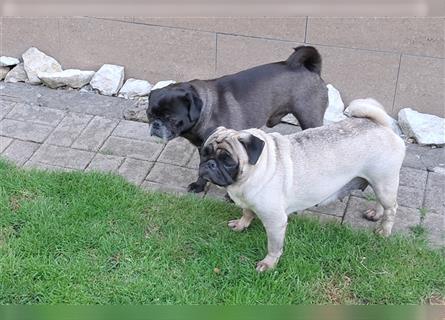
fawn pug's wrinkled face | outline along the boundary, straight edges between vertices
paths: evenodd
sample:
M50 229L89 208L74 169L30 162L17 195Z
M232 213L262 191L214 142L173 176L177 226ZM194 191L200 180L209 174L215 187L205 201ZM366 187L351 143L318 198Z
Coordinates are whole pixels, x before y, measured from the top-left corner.
M201 151L201 156L199 168L199 176L206 180L211 182L219 186L226 187L234 183L242 178L243 173L247 164L252 165L256 164L260 156L264 146L264 141L249 133L236 131L222 127L218 127L209 137L204 144Z

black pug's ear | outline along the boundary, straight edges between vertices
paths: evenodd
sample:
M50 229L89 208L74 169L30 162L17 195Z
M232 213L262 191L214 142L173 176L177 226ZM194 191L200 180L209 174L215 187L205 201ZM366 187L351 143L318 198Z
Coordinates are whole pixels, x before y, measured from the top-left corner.
M186 96L189 101L189 109L188 116L191 122L194 122L198 120L200 116L203 104L203 102L194 88L192 88L191 91L186 94Z
M247 137L243 137L238 139L242 145L243 145L246 150L248 157L248 163L252 165L256 164L261 154L265 144L265 142L261 139L251 134Z
M205 130L204 135L203 141L205 142L217 129L219 127L213 126L215 127L210 127Z

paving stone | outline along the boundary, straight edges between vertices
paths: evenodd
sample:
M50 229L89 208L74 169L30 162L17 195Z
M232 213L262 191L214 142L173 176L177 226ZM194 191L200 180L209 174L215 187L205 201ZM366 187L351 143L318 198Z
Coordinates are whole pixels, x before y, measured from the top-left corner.
M416 144L407 144L406 152L403 164L403 167L409 167L414 168L421 169L425 170L426 168L422 161L421 156L425 151L426 147L422 147Z
M196 148L186 165L185 165L186 167L198 170L200 162L200 158L199 153L197 149L198 148Z
M93 116L89 115L74 113L68 113L65 118L61 121L57 127L50 135L46 141L46 143L59 146L63 146L67 147L71 146L87 125Z
M5 137L0 136L0 154L8 147L13 140L13 139Z
M136 122L134 121L122 120L113 132L113 136L117 136L132 139L156 142L154 141L160 141L160 139L155 137L151 137L149 134L149 127L147 123Z
M421 215L419 209L404 207L399 205L397 211L393 229L392 228L393 233L400 233L411 234L412 232L411 228L415 226L420 224L421 219Z
M443 215L432 213L427 213L423 221L423 225L427 232L427 237L430 244L434 247L443 247L445 244L445 216Z
M142 188L148 191L160 191L168 193L176 194L178 195L187 194L187 190L184 188L168 185L166 185L150 181L144 181L141 185Z
M35 151L39 148L40 144L24 141L14 140L2 154L2 156L14 162L19 166L21 166L32 156Z
M439 148L435 148L425 147L426 151L422 154L421 159L428 171L432 171L436 167L445 167L445 148L443 147Z
M4 118L13 108L15 105L15 103L1 102L0 103L0 120ZM0 97L0 101L2 98L3 97Z
M424 170L422 170L406 167L402 167L400 173L400 182L399 182L401 186L406 186L420 189L424 189L425 188L428 172Z
M407 148L403 166L408 167L420 169L426 169L431 170L436 167L440 166L445 167L445 148L436 148L425 146L421 146L417 144L407 144Z
M371 229L375 228L376 223L368 220L363 217L363 214L367 209L374 208L376 202L372 201L369 201L365 199L353 196L351 196L346 209L345 215L343 219L343 223L347 224L355 228L360 228Z
M332 222L341 223L341 217L331 215L309 210L303 210L305 211L296 214L295 216L298 217L305 217L318 220L320 222Z
M428 177L426 189L424 207L435 212L445 216L445 175L439 173L433 172L429 172Z
M35 105L19 103L14 108L7 116L7 118L11 119L24 121L51 126L55 127L65 116L65 112L55 109L46 108Z
M399 185L398 196L398 205L401 206L405 206L411 208L421 208L423 203L424 193L424 189L420 189L406 186Z
M283 135L288 135L296 133L302 131L300 127L296 125L285 123L281 123L271 128L266 127L262 127L261 129L266 132L277 132Z
M371 186L368 185L365 189L364 191L359 190L355 190L351 192L351 195L358 197L363 198L370 200L375 200L376 198L375 194Z
M344 214L346 209L347 203L348 198L347 197L342 201L336 201L327 205L323 206L315 206L311 208L307 209L310 211L316 212L324 214L332 215L340 217L343 217Z
M92 152L50 145L43 145L34 155L31 160L34 162L38 162L56 166L69 168L83 170L91 161L95 154Z
M206 193L205 192L205 197L208 197L221 200L225 200L225 197L227 193L225 189L217 186L213 184L210 184ZM191 180L190 182L192 182Z
M0 134L4 136L15 138L22 140L37 142L43 142L48 136L53 129L52 127L44 125L33 123L14 120L8 119L4 119L0 121Z
M58 171L69 172L76 171L73 169L62 167L52 165L31 160L27 162L26 162L24 166L26 168L32 169L30 168L48 171Z
M188 185L196 180L199 173L195 170L183 167L160 163L156 163L152 169L147 177L147 180L154 182L165 184L177 187L187 188Z
M143 181L155 163L147 161L127 158L120 167L118 171L119 174L129 181L134 183L138 186Z
M110 154L133 158L150 161L155 161L158 157L162 150L164 145L160 143L151 142L110 136L101 149L99 153Z
M361 198L351 196L343 222L356 228L363 228L372 230L376 227L376 222L370 221L364 218L363 214L367 209L374 208L375 202L371 202ZM411 228L420 223L420 213L418 209L405 207L399 205L396 216L393 228L393 233L398 233L411 234Z
M396 115L402 108L411 107L425 113L436 115L443 118L445 114L444 106L445 94L443 82L445 71L445 59L439 59L427 57L422 57L406 55L402 55L399 68L396 94L394 98L394 105L391 114ZM443 50L444 45L442 43L442 52ZM441 40L444 41L444 35Z
M19 102L25 102L31 104L35 104L43 107L100 116L116 119L122 119L124 111L134 106L135 101L118 98L104 96L99 94L95 94L80 92L76 90L69 91L65 90L56 90L42 86L33 86L23 83L1 83L5 86L0 92L0 101L7 97L11 97L15 99Z
M116 172L122 163L124 159L123 157L119 157L110 155L96 154L91 162L88 166L86 170L87 171L91 171L112 172Z
M185 139L183 138L176 138L168 143L161 154L158 160L160 162L172 164L180 166L185 166L189 161L193 153L197 148Z
M95 116L91 121L77 139L72 145L73 149L74 148L92 151L98 151L104 142L111 133L118 123L116 120Z

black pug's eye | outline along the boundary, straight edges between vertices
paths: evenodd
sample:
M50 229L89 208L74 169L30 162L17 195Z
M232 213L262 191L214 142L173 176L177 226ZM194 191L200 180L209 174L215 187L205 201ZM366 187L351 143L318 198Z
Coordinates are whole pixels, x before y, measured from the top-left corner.
M183 126L184 122L181 120L180 120L176 122L176 126L179 127Z

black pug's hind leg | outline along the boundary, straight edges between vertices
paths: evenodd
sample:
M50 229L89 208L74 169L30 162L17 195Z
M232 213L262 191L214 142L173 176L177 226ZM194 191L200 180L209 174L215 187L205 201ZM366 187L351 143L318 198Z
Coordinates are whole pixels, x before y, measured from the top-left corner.
M188 185L187 191L193 193L200 193L204 191L207 184L207 181L204 179L200 177L198 177L197 181L194 182Z
M287 112L283 113L283 112L281 113L272 115L268 120L267 119L266 126L269 128L271 128L277 125L281 122L281 119L287 114L288 114Z
M299 123L302 130L304 130L310 128L314 128L319 127L323 125L323 116L315 115L305 115L294 113L293 114L297 119Z
M292 110L293 108L292 114L298 119L300 126L303 130L322 126L323 124L324 115L328 105L328 92L327 88L323 84L315 94L309 96L299 97L296 98Z

